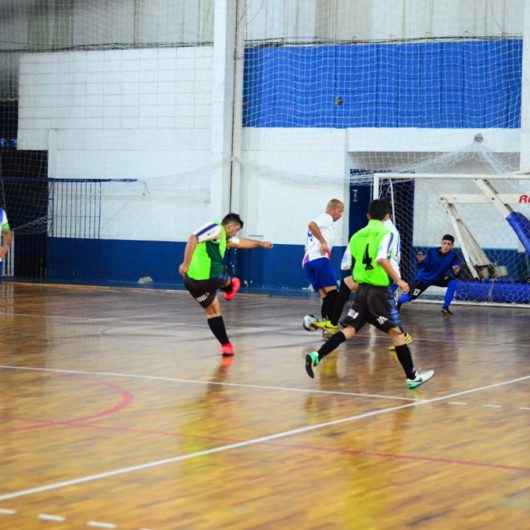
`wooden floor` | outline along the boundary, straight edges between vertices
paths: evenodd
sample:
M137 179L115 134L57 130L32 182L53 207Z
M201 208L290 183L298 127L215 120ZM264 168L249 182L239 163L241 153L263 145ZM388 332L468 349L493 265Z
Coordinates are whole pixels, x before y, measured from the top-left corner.
M242 295L222 307L238 355L232 362L223 361L198 308L186 293L148 290L2 284L0 320L0 485L0 529L120 528L137 530L256 529L481 529L529 529L530 521L530 313L523 309L456 307L453 320L443 320L436 305L413 304L402 311L405 325L415 338L412 348L418 367L436 369L436 378L417 391L406 390L401 370L387 350L387 338L368 329L353 343L343 346L320 366L315 381L306 377L302 357L321 341L301 328L302 314L317 311L317 300Z

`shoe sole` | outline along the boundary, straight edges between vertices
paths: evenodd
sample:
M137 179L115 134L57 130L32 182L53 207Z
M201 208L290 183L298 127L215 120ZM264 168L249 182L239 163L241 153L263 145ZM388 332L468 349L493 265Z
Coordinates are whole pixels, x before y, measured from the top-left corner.
M306 373L307 373L309 377L314 378L314 373L313 369L312 360L310 356L308 355L306 355L305 360L305 365Z
M407 385L410 390L413 390L419 387L425 383L431 380L434 375L433 373L429 378L424 380L416 385L413 386Z

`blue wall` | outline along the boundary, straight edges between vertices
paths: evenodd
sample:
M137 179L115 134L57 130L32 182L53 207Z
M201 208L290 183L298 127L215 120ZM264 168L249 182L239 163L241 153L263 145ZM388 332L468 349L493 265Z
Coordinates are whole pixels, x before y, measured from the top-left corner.
M58 238L48 238L48 280L55 281L106 284L137 284L139 277L150 276L157 287L183 287L177 268L183 257L185 243L143 241L101 240ZM246 287L272 291L293 290L299 291L309 285L301 268L303 253L303 245L285 245L277 244L270 250L259 249L242 251L231 251L227 256L227 261L233 273L238 275ZM523 277L526 273L526 264L523 256L514 251L488 249L486 252L492 261L509 265L510 278L515 279ZM332 259L334 268L338 273L344 247L335 247Z
M489 127L520 128L522 57L522 41L518 39L505 40L462 41L392 44L353 44L329 46L265 47L247 49L245 57L244 98L244 127L327 127L336 128L361 127L485 128ZM343 97L343 105L337 106L335 102L336 97Z
M184 243L154 242L148 241L103 240L65 238L48 238L48 279L54 281L64 281L104 283L136 283L141 276L151 276L156 283L174 285L181 282L177 270L183 255Z
M182 261L185 244L169 242L48 238L48 279L54 281L109 284L136 284L141 276L150 276L158 286L183 286L177 268ZM303 245L275 245L271 250L230 251L226 261L234 263L235 273L251 288L265 288L270 290L293 289L299 290L308 285L301 268L303 253ZM333 253L334 266L338 270L344 247L337 247Z

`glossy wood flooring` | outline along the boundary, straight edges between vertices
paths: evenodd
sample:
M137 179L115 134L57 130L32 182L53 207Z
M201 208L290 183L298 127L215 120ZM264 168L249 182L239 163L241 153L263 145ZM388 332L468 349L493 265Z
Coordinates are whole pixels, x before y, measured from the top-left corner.
M302 331L301 315L318 311L318 301L242 294L222 308L238 354L233 361L222 360L199 309L185 292L85 287L2 284L0 320L0 529L112 528L138 530L266 529L361 530L438 529L529 529L530 521L530 312L525 309L456 307L453 319L444 321L437 306L415 303L403 310L404 323L415 339L412 349L418 367L436 369L435 379L414 392L406 389L401 369L387 350L387 338L367 328L356 341L343 346L319 367L315 381L306 377L303 356L321 342L318 335Z

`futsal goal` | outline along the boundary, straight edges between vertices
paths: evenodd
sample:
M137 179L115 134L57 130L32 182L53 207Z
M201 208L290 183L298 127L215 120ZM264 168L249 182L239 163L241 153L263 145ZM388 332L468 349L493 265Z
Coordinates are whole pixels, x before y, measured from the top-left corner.
M386 198L391 202L394 220L402 238L402 274L407 281L414 282L417 265L417 254L439 246L442 236L449 233L455 237L455 248L461 255L462 271L457 278L456 300L481 303L505 303L529 305L530 298L530 175L513 173L503 174L379 173L373 175L373 197Z

